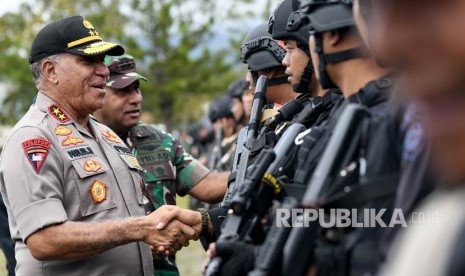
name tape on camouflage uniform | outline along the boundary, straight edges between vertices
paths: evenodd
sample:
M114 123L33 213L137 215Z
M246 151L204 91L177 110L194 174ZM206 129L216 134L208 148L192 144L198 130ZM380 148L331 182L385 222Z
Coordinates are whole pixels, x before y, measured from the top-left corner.
M45 161L49 151L50 146L50 142L48 140L41 138L35 138L22 142L22 146L27 158L35 171L38 175Z

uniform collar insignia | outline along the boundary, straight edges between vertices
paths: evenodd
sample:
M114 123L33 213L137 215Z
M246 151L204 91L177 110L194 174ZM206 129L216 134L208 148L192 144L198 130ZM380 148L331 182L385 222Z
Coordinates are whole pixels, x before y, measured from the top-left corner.
M55 118L58 122L63 123L70 121L70 116L66 113L65 113L61 107L56 104L53 104L48 107L49 114L51 114L53 118Z

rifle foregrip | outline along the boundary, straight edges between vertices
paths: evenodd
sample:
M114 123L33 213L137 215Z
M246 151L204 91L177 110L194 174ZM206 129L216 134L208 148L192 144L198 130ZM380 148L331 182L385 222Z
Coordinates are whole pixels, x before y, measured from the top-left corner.
M245 205L256 185L260 183L262 177L265 173L270 164L273 162L276 156L273 150L269 149L264 149L259 153L256 164L255 169L251 172L250 176L245 178L244 182L239 185L238 186L231 199L231 208L238 214L242 213Z

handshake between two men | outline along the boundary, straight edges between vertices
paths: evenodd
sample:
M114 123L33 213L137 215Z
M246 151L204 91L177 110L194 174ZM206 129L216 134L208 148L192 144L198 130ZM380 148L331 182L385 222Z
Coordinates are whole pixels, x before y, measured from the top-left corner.
M171 205L164 205L159 208L147 216L147 220L151 220L153 229L147 233L148 235L144 241L150 245L152 252L158 256L163 255L173 255L183 247L189 245L189 240L197 240L202 231L202 217L201 212L184 209ZM209 223L209 229L212 228L211 223Z

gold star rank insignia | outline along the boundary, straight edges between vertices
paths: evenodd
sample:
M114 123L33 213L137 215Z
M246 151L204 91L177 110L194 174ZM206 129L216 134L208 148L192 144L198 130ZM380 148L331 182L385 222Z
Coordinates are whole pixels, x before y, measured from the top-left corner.
M107 189L106 185L98 180L95 180L92 184L90 190L90 192L95 204L96 204L100 203L106 199L106 195Z
M48 109L53 118L54 118L61 123L65 123L69 121L70 120L70 116L69 116L64 112L62 108L55 104L51 104Z

